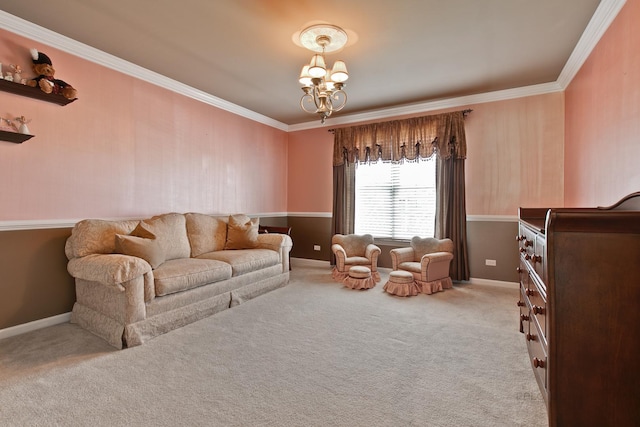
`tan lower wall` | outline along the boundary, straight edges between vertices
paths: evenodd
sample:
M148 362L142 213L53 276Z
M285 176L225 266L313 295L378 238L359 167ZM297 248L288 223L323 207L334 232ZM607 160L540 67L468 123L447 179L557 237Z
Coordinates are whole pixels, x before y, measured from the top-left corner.
M64 253L64 245L71 229L62 229L46 229L0 232L0 296L0 329L6 328L57 315L71 311L75 298L75 293L73 280L66 270L67 260Z
M75 301L74 281L66 271L67 260L64 254L64 244L70 233L70 228L61 228L0 232L0 289L0 329L6 328L70 312ZM517 244L514 237L517 233L517 223L506 221L469 221L467 225L471 277L483 279L514 282L518 280L516 269L518 261ZM264 225L282 226L289 225L292 229L291 234L294 244L291 257L330 261L331 218L312 216L307 217L291 216L287 217L262 217L259 222ZM396 246L380 244L382 251L378 266L391 268L389 250ZM490 267L485 265L485 259L496 260L496 267ZM314 250L314 245L320 245L320 251Z

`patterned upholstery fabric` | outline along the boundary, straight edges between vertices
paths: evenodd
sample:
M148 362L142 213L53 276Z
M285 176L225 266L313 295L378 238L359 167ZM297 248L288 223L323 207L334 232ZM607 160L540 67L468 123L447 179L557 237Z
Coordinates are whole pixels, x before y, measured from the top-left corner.
M334 267L332 275L335 280L342 282L348 277L349 269L353 266L359 265L369 267L373 278L375 282L380 282L380 275L377 269L377 261L381 251L379 247L375 245L373 236L369 234L361 235L351 234L347 235L337 234L332 237L332 251L336 258L336 266Z
M414 276L417 287L422 293L429 294L453 287L449 272L450 264L453 257L453 243L451 239L420 238L416 236L412 238L410 247L399 248L390 250L393 270L403 270L409 272Z

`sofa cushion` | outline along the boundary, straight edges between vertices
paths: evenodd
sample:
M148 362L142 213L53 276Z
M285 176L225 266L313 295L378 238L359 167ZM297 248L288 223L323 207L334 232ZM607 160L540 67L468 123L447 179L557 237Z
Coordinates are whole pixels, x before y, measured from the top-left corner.
M398 269L408 271L414 273L421 273L421 262L403 262L398 265Z
M191 249L187 235L186 226L186 220L184 214L174 213L170 213L157 216L141 221L139 227L155 235L165 251L166 260L169 260L190 257ZM138 236L143 236L139 232Z
M227 239L224 249L247 249L256 248L258 245L258 240L259 218L252 219L247 216L242 214L229 216L227 231Z
M116 234L115 239L115 251L121 254L134 256L143 259L149 263L154 270L156 268L165 261L165 253L163 248L160 243L155 237L151 238L140 237L133 235L124 235Z
M68 259L87 256L93 254L110 254L115 252L115 234L129 234L138 224L138 220L130 220L114 221L94 219L87 219L79 222L73 227L71 236L67 240L65 246L65 253Z
M154 279L156 295L159 296L171 294L215 282L228 279L232 277L232 269L230 265L220 261L209 259L183 258L166 261L154 271Z
M224 249L227 235L227 226L226 222L219 218L208 215L197 213L185 213L187 233L191 248L191 257L196 257L204 253L220 250Z
M233 276L238 276L250 272L258 270L278 264L280 261L278 252L268 249L247 249L243 250L225 250L212 252L200 255L198 259L218 260L226 263L232 267Z

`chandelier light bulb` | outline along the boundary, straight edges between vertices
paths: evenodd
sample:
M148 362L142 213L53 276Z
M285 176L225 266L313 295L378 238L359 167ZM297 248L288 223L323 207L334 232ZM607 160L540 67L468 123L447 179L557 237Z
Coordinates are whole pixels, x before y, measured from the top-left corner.
M312 57L309 67L308 71L311 77L320 78L325 76L326 72L326 67L324 58L321 54L317 54Z
M299 81L303 86L311 86L312 84L312 78L310 74L309 73L309 65L305 65L302 69L300 74Z
M347 71L346 64L341 60L339 60L334 63L331 73L331 79L335 82L341 83L347 80L349 76Z

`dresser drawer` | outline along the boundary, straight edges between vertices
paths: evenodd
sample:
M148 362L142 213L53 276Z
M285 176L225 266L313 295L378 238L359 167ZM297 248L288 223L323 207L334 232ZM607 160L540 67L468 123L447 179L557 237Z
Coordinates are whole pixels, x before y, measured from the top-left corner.
M529 285L525 292L528 304L531 311L531 321L537 323L537 326L540 332L540 341L547 347L547 303L545 290L533 277L529 277L528 283Z
M536 380L543 395L545 402L547 402L548 360L545 346L544 346L540 340L540 333L535 322L530 322L529 326L530 330L527 336L527 346L529 354L530 362L534 372Z

